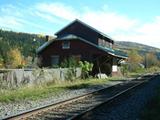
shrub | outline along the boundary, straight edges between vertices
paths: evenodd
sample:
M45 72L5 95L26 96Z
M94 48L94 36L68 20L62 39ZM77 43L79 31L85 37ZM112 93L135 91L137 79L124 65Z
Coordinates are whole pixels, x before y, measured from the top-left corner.
M66 74L65 79L68 80L73 81L76 77L76 68L78 65L78 64L75 58L74 57L70 57L66 59L65 58L63 62L61 62L60 67L64 68L68 68L68 70Z
M122 74L124 75L124 76L128 74L128 64L123 64L121 67Z
M61 61L60 67L65 68L77 67L78 65L78 64L75 58L74 57L70 57L65 59L64 59L62 63Z
M90 63L86 61L82 62L83 61L79 61L79 66L81 67L82 71L82 79L85 79L89 77L89 72L92 71L93 65L93 63Z
M51 68L59 68L59 65L52 65Z
M74 68L68 68L65 78L66 80L73 81L76 77L76 69Z
M22 55L20 50L17 48L14 49L10 50L8 53L8 58L9 58L7 62L7 63L9 66L7 67L14 68L19 68L20 65L21 67L25 66L25 62Z
M153 66L149 68L148 67L147 72L152 73L156 72L160 72L160 68L156 66Z
M1 56L0 54L0 68L3 68L4 66L4 61L2 57Z

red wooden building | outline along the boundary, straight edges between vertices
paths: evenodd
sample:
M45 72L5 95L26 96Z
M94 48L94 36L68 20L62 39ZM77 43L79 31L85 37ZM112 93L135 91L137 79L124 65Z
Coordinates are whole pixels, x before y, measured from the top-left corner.
M94 63L93 71L92 72L93 74L100 73L107 73L105 74L109 75L112 73L117 72L117 65L119 65L120 61L121 61L127 58L127 55L119 51L117 51L113 49L114 41L109 37L101 32L86 24L78 20L74 20L74 21L56 33L55 34L57 37L55 39L51 40L48 41L41 46L37 51L38 55L41 59L41 66L46 67L51 67L51 66L60 64L63 60L71 56L76 58L77 60L88 61Z

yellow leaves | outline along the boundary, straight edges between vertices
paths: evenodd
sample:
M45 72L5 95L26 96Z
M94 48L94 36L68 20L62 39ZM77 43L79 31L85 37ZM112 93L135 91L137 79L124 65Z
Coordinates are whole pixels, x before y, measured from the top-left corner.
M21 53L18 48L14 48L16 49L12 49L8 52L9 60L10 67L14 68L21 67L25 65L25 62L21 54Z
M0 68L3 68L4 66L4 61L2 57L0 55Z
M0 63L0 68L3 68L4 64L3 66L3 63Z
M128 61L131 63L138 63L142 62L143 58L140 56L136 50L131 50L128 54L129 56Z
M40 38L46 37L45 36L45 34L41 33L42 34L38 34L37 37Z
M146 67L151 67L156 66L160 63L159 62L155 53L153 52L149 52L151 53L147 53L145 56L145 59Z

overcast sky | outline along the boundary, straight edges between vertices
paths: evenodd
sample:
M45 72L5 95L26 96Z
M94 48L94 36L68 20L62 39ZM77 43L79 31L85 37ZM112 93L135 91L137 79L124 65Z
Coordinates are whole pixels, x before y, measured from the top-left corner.
M57 31L75 19L79 19L84 22L88 24L102 32L103 32L115 40L120 41L132 41L160 48L160 0L0 0L0 28L10 30L21 32L34 33L53 35Z

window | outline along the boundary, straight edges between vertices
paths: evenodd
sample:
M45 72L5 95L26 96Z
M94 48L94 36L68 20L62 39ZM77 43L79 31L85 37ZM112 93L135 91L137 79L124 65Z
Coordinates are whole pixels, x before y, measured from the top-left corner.
M69 49L70 47L70 42L68 41L64 41L62 44L62 49Z
M103 38L102 42L102 46L105 47L105 44L106 42Z
M101 46L102 46L103 42L102 39L99 38L98 41L98 45Z
M51 56L51 64L54 65L58 65L59 63L59 56L57 55L53 55L55 56Z
M112 43L109 44L110 48L112 48Z

